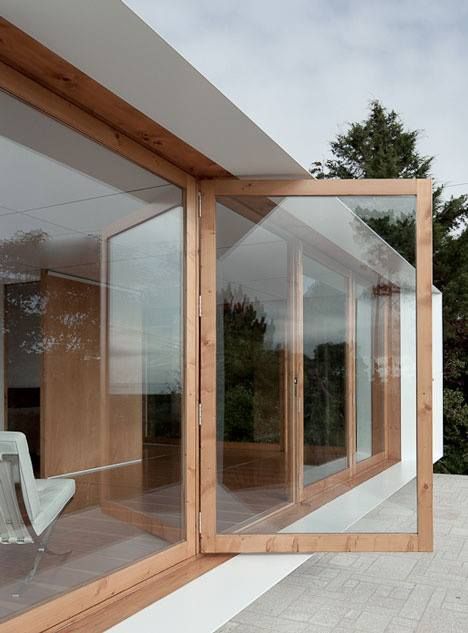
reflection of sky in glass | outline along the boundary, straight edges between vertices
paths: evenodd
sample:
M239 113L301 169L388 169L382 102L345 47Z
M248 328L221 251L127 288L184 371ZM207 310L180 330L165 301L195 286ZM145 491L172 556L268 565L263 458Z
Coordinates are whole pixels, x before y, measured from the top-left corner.
M313 358L316 348L320 345L328 343L335 344L345 342L345 305L346 299L345 278L342 276L309 257L303 257L303 286L304 320L303 324L304 334L304 353ZM308 318L308 312L314 313L314 318Z
M180 389L181 375L181 329L182 305L183 211L181 207L177 207L110 238L109 265L110 300L109 311L110 335L109 339L111 388L115 390L139 392L144 377L147 393L164 393Z

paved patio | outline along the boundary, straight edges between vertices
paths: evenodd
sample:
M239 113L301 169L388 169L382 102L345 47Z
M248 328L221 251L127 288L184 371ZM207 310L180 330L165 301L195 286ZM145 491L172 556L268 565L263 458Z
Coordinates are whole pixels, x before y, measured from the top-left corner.
M435 551L431 553L377 554L317 554L221 628L217 633L379 633L468 633L468 477L435 475ZM393 514L393 520L399 506L391 499L377 508L381 519ZM372 513L356 525L367 531L371 524L375 526L376 513ZM401 523L407 523L409 516L403 512Z

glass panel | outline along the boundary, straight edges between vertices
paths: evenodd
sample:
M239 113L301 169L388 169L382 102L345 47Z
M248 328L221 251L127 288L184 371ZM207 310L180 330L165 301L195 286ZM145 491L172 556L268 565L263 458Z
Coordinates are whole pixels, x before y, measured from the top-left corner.
M0 547L0 620L43 601L185 540L183 397L184 337L183 329L184 229L183 192L177 187L123 159L7 95L0 92L0 299L2 371L0 382L7 405L0 410L0 540L8 543ZM32 579L26 586L23 581L33 567L38 543L47 538L51 549L68 555L56 557L44 552ZM28 478L14 489L16 468L9 465L19 459Z
M288 321L288 244L279 235L218 203L217 208L217 403L218 469L217 510L218 532L229 531L257 521L290 500L290 489L287 472L285 383L286 377L286 348Z
M217 202L217 281L218 303L217 329L218 493L218 532L338 532L347 531L416 532L416 474L416 291L414 261L415 197L291 197L221 196Z
M356 461L360 462L385 451L385 388L387 379L386 372L386 330L389 326L388 319L386 298L379 293L379 287L357 283L355 287L356 335L355 371L356 375Z
M304 486L348 468L347 452L346 398L347 370L347 298L346 278L320 264L309 257L303 256L303 361L304 385Z
M181 538L184 527L181 462L182 447L182 396L183 362L182 350L183 280L183 208L178 206L108 239L108 376L108 405L115 423L127 426L129 414L141 417L139 432L143 439L144 470L143 484L148 490L143 499L129 500L132 506L146 507L149 515L153 515Z

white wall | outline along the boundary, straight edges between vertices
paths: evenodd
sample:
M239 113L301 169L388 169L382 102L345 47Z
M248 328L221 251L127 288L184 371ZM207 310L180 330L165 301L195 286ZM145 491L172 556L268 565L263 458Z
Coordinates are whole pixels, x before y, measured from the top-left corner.
M433 293L433 347L432 351L433 361L433 460L435 462L443 456L443 331L442 304L443 298L441 293Z
M402 291L400 295L400 345L401 367L401 461L416 462L416 300L415 291L411 290L406 292Z
M416 335L415 312L415 297L413 292L401 294L401 349L402 365L401 388L402 460L409 461L416 461ZM433 374L433 461L435 462L443 456L443 339L442 312L442 294L434 292L432 296L433 314L433 347L432 352Z

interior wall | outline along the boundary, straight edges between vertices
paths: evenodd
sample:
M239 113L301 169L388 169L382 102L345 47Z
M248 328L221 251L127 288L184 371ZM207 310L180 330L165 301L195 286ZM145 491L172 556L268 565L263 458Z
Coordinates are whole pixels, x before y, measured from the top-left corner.
M99 329L100 321L100 289L98 285L44 273L41 280L41 290L46 302L42 324L45 347L43 357L41 397L41 474L45 477L84 470L102 465L100 361L99 357L100 347Z

